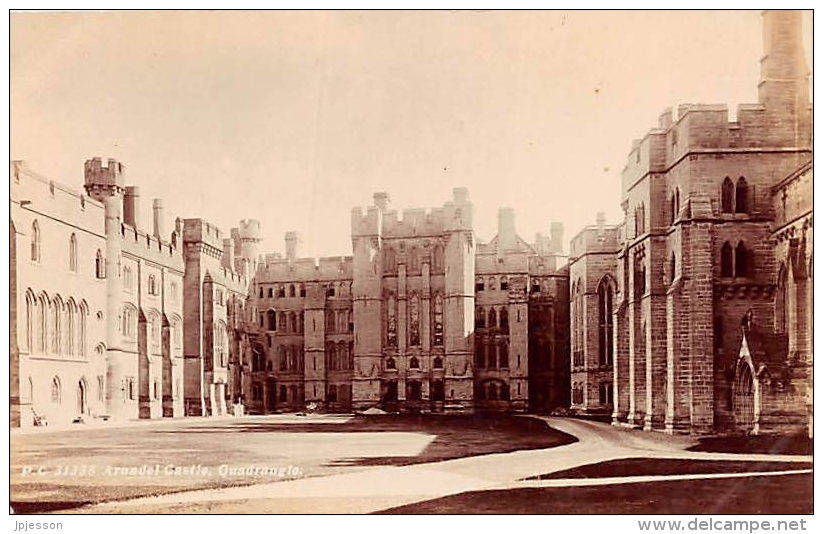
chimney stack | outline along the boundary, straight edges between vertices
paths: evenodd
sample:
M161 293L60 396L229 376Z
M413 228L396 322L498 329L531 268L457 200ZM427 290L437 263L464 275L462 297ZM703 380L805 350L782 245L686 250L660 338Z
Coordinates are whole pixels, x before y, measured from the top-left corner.
M597 230L598 236L603 235L606 219L604 212L597 212L596 218Z
M163 204L161 199L155 198L153 201L153 235L159 239L162 239L165 233L163 226Z
M373 194L374 204L381 212L386 212L388 208L390 200L388 193L384 192L376 192Z
M559 254L563 254L563 238L564 228L562 222L553 222L550 227L551 241L552 248L554 253Z
M295 261L297 254L298 235L295 231L290 231L285 234L286 257L289 262Z
M124 204L123 215L124 223L136 229L139 229L139 196L140 198L139 188L135 186L126 186L123 202Z
M229 270L234 270L234 241L230 238L223 238L223 251L222 266Z

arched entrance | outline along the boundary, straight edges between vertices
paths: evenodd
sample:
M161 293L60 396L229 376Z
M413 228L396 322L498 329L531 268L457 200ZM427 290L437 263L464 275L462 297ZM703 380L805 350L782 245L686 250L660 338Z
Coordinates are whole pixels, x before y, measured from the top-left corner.
M757 433L756 387L752 369L748 361L744 358L740 358L736 366L733 386L732 391L732 400L735 423L737 428L747 433Z
M77 410L78 414L83 415L87 414L88 409L87 396L87 386L84 378L78 381L77 392Z

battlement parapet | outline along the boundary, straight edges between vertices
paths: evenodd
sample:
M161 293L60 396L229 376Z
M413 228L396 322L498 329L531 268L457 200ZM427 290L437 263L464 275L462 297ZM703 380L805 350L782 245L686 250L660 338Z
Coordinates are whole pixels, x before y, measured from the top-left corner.
M10 200L40 211L54 213L85 228L90 229L100 235L104 234L105 230L103 214L105 209L103 204L94 198L86 195L63 184L46 178L31 170L24 160L15 160L10 162L10 175L9 186Z
M382 222L382 214L377 206L368 206L365 211L365 216L361 207L354 207L351 211L351 233L352 237L365 236L379 236L381 232Z
M123 189L125 181L125 169L124 165L111 158L108 159L107 165L103 165L102 158L98 157L93 158L85 161L84 168L84 184L87 189L94 186L103 187L109 187L113 186Z
M239 222L239 227L231 229L231 237L237 239L243 240L258 241L262 241L262 233L260 220L252 219L244 219Z
M193 219L183 219L183 241L186 243L198 243L202 242L222 251L223 249L223 239L225 236L218 227L203 219L197 218Z
M628 189L642 177L651 172L664 172L688 154L697 151L791 148L811 149L812 125L812 106L805 107L794 113L771 109L760 103L751 104L746 103L737 105L734 121L730 117L728 105L722 104L682 104L677 107L676 119L671 109L664 110L658 121L658 127L650 130L645 137L632 143L627 163L622 174L622 189L625 201Z
M616 253L620 245L620 233L618 225L590 225L585 227L573 237L570 243L570 258L576 258L589 253Z
M385 193L375 194L375 201L378 205L368 206L365 210L361 207L354 207L351 211L351 223L352 237L365 236L410 237L417 235L432 235L450 231L473 230L473 207L468 198L468 190L463 187L453 189L453 199L444 203L442 207L434 208L416 208L406 209L401 212L387 209L388 204L385 200L389 196Z
M219 269L212 271L208 271L207 274L210 274L213 282L237 293L246 294L248 291L250 279L242 274L224 267L220 267Z
M182 270L184 262L182 249L175 245L126 224L122 222L120 236L113 236L112 238L119 237L122 241L121 247L122 251L143 259L175 269Z
M256 278L259 283L311 281L320 280L350 280L353 275L353 258L349 256L337 256L314 258L300 258L290 261L286 258L272 258L269 254L265 263L258 266Z

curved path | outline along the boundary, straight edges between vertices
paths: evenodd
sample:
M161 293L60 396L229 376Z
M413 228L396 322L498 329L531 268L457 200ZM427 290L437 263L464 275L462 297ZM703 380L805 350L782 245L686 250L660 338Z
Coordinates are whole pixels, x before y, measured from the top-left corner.
M680 475L646 477L614 477L606 479L589 479L521 480L527 477L560 471L594 463L629 458L663 458L708 460L811 462L811 456L692 452L685 449L697 443L692 438L618 428L602 423L572 419L543 417L550 426L577 437L578 442L554 448L485 455L399 467L375 467L349 473L214 490L201 490L101 504L73 510L71 512L113 513L368 513L469 491L531 487L555 487L639 482L651 480L676 480L738 476L740 474ZM806 469L792 472L810 472Z

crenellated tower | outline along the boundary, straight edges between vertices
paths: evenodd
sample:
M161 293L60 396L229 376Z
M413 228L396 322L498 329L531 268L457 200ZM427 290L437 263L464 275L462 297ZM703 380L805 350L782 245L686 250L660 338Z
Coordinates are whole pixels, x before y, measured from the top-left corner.
M473 405L473 374L472 361L474 337L474 328L475 294L474 290L475 268L475 238L473 230L473 206L469 200L467 189L462 187L453 189L453 201L445 205L446 217L446 232L448 239L445 249L445 315L444 328L445 370L445 409L471 409Z
M136 418L138 414L138 402L131 401L124 403L114 401L123 395L120 390L126 378L138 374L138 362L134 355L124 352L121 345L122 339L119 327L121 323L122 287L120 268L122 252L122 242L120 238L121 225L123 221L123 211L125 187L124 182L125 167L114 159L108 159L106 167L99 156L84 162L84 187L88 195L104 204L105 212L106 252L104 257L99 259L97 277L106 279L106 344L107 352L106 403L115 413L109 414L115 417Z
M365 216L360 208L353 208L351 216L351 231L353 254L352 300L354 324L354 364L352 386L352 405L355 410L371 406L381 401L381 382L380 375L382 351L383 281L382 219L384 211L379 204L367 208Z

